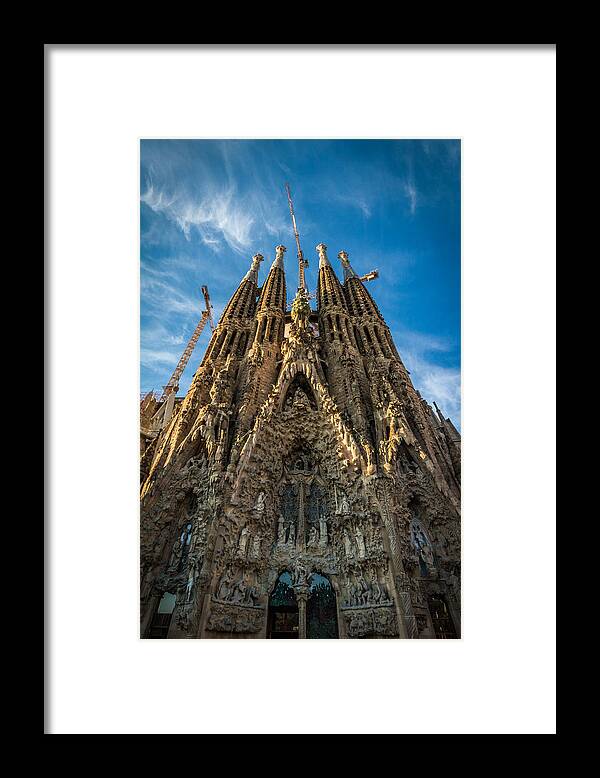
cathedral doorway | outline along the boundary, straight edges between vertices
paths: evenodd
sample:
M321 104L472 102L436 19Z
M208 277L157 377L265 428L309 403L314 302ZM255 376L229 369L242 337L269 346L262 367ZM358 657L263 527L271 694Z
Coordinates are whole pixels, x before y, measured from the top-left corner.
M293 639L299 637L299 611L294 590L292 586L292 578L290 572L283 572L279 577L271 595L269 601L267 637L274 639Z
M306 636L310 639L334 639L339 637L338 631L336 597L334 590L328 578L315 572L309 580L310 591L307 603L306 624Z
M280 575L269 600L267 637L275 639L305 637L309 639L334 639L339 637L338 628L336 596L331 583L327 577L315 572L310 577L307 585L294 588L291 574L286 571Z

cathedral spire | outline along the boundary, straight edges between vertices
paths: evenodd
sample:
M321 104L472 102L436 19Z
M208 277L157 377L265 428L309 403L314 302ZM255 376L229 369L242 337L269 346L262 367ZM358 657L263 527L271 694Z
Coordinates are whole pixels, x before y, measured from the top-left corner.
M257 323L255 337L257 343L279 341L283 338L284 328L284 319L286 303L286 291L284 261L285 246L279 245L275 248L276 254L268 275L263 285L257 307Z
M331 265L326 253L327 247L323 242L315 247L319 255L319 270L317 286L317 299L320 312L333 306L340 307L340 312L347 310L343 289Z
M230 299L224 310L219 323L236 318L247 318L253 315L255 306L259 266L263 259L262 254L255 254L252 259L251 267L241 280L236 290Z
M226 306L221 316L217 327L214 331L212 337L201 364L201 368L211 359L229 355L235 347L241 355L246 348L248 336L247 330L251 325L252 318L255 312L256 304L258 275L260 264L265 257L258 253L253 256L251 266L244 276Z
M350 264L347 251L341 250L338 255L344 270L344 287L351 315L360 317L365 315L370 316L375 316L383 322L383 318L378 308L373 299L363 284L363 279L355 272Z

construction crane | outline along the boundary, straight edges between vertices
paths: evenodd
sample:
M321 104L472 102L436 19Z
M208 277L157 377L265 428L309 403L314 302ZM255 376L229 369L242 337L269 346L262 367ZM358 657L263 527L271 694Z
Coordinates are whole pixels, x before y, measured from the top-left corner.
M212 331L215 327L212 312L212 307L207 286L202 286L201 289L205 302L206 309L202 311L201 318L196 327L168 383L163 388L163 393L160 398L159 402L165 401L169 395L179 390L179 380L186 367L197 342L208 320Z
M300 243L299 234L297 228L289 184L287 182L285 185L293 227L294 234L296 242L299 267L299 278L298 289L302 289L306 290L306 285L304 277L304 269L309 265L308 261L304 258Z

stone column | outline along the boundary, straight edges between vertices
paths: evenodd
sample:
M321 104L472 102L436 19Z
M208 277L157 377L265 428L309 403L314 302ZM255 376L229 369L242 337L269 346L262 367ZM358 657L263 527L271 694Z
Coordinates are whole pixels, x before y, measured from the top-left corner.
M306 620L306 608L309 592L308 586L295 587L295 592L298 606L299 620L299 639L306 639L307 635Z

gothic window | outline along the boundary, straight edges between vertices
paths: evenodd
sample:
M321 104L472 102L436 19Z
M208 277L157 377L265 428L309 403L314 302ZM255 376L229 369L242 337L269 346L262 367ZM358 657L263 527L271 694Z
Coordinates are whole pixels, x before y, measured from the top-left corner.
M147 633L146 637L158 639L167 638L168 631L176 601L176 595L165 591L159 603Z
M285 542L292 540L292 536L295 537L297 518L298 520L298 485L289 483L284 486L281 504L281 513L284 520Z
M307 488L304 504L305 526L305 539L309 548L318 544L327 545L328 530L327 525L328 518L327 495L325 490L318 482L313 482L311 486Z

